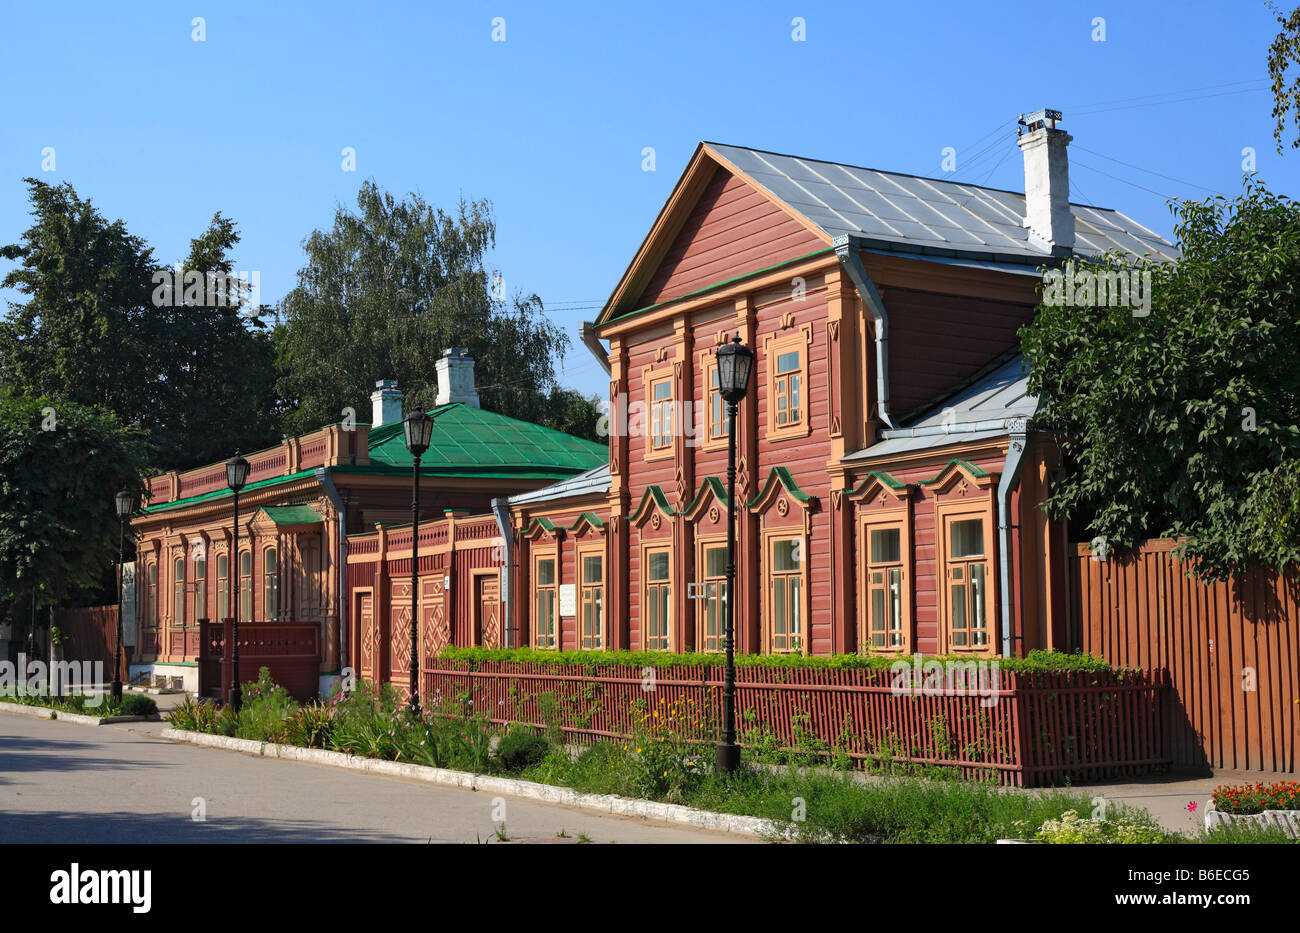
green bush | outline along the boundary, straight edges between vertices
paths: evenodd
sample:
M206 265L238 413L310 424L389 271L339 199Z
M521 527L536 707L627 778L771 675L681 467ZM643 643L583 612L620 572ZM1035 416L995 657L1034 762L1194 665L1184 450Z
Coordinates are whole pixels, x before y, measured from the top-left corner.
M243 684L241 688L242 704L236 720L235 737L277 743L285 742L290 732L290 724L298 713L299 705L284 688L274 683L268 667L262 666L256 682Z
M448 646L438 655L449 660L475 663L503 661L550 665L575 665L585 667L589 672L612 666L626 666L662 668L676 666L700 667L722 664L719 654L615 651L557 651L526 648L500 649ZM794 654L757 655L738 654L735 659L738 666L793 668L862 669L890 670L900 659L895 656L846 654L826 656L806 656ZM1009 672L1109 671L1118 669L1096 657L1052 651L1033 650L1025 658L997 658L1000 669ZM970 657L927 656L926 660L970 662Z
M516 774L543 761L550 752L552 745L543 735L538 734L525 726L515 725L507 731L498 744L494 757L495 762L507 773Z
M119 715L140 716L155 716L158 712L157 702L150 697L137 694L124 694L120 707L114 712Z

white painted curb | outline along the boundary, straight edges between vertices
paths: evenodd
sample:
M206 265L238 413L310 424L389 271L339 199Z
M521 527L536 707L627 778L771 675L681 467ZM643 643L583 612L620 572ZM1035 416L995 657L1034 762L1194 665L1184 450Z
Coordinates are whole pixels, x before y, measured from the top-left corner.
M102 717L56 710L50 708L5 702L0 702L0 711L42 719L55 719L85 725L99 725L147 721L151 721L151 717L136 715Z
M794 835L772 821L756 817L712 812L679 805L605 795L581 793L572 789L527 781L350 755L340 752L275 744L168 728L159 733L165 739L260 756L301 761L416 780L488 793L521 797L609 814L637 817L768 839L794 839Z

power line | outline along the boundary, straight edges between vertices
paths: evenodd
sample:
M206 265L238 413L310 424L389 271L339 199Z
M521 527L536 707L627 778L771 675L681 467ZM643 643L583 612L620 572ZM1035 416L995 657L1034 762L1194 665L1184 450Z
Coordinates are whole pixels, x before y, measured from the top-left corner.
M1073 160L1073 164L1087 169L1133 187L1155 194L1167 200L1177 200L1176 196L1166 194L1128 180L1088 165L1077 160Z
M1222 96L1226 96L1268 90L1268 87L1258 87L1217 93L1213 94L1197 95L1169 100L1163 100L1134 104L1118 107L1111 107L1092 110L1073 111L1072 116L1080 116L1093 115L1121 110L1163 105L1182 102L1187 102Z
M1114 158L1082 146L1074 146L1078 149L1122 165L1168 180L1216 194L1225 195L1222 191L1193 183L1144 168L1135 164Z
M1178 94L1185 94L1208 90L1217 90L1228 87L1234 87L1244 84L1252 84L1262 81L1268 82L1268 79L1257 78L1208 86L1170 91L1147 95L1104 101L1068 105L1064 110L1084 109L1141 100L1146 100Z

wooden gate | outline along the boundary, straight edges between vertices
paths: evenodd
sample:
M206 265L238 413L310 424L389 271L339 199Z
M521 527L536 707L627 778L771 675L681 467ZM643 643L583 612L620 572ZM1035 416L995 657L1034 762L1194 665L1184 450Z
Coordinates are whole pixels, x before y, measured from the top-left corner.
M380 658L380 648L382 643L378 617L374 610L374 596L370 591L356 595L356 617L359 621L360 659L360 677L373 682L378 681L381 675Z
M475 626L472 644L495 648L500 646L500 588L499 577L495 574L484 574L476 576L475 612Z

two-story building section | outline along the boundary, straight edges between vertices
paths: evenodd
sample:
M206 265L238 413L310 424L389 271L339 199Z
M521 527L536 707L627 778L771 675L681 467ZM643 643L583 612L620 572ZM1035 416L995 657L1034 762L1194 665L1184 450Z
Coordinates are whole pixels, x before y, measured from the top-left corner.
M1066 135L1050 110L1021 121L1027 194L702 142L594 325L595 336L607 341L611 407L609 469L510 499L516 535L512 643L563 649L720 650L725 563L727 422L716 380L715 350L736 335L757 353L748 397L740 403L737 442L738 575L735 595L738 651L767 653L918 652L1016 655L1065 645L1065 529L1040 508L1059 463L1056 439L1042 430L1018 352L1018 332L1035 314L1043 272L1070 258L1114 252L1165 262L1176 256L1171 244L1117 211L1070 203Z

